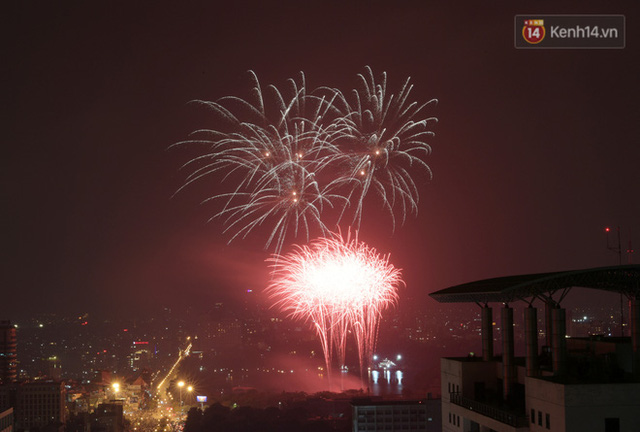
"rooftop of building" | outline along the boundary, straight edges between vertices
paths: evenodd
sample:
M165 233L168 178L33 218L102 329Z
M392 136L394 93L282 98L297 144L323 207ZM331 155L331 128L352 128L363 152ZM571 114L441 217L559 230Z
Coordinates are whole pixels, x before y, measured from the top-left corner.
M469 356L449 357L442 357L448 360L451 360L468 363L486 363L481 356L473 356L467 355ZM514 364L517 366L525 366L525 357L514 357ZM502 355L495 355L491 361L498 362L502 362Z
M438 399L418 399L414 400L396 399L389 399L367 398L356 398L358 399L353 399L351 404L354 406L405 406L425 404L430 400L433 401Z
M439 302L445 303L464 302L479 303L500 302L507 303L534 297L545 298L560 290L566 290L574 287L591 288L625 294L631 296L640 296L640 265L620 265L622 266L605 267L577 270L510 276L487 279L454 286L430 294L430 296Z

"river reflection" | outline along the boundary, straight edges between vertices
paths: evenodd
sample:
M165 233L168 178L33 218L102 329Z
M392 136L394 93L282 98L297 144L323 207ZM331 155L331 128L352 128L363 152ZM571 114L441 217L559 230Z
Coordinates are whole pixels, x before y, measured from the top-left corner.
M368 376L370 394L377 396L402 394L403 390L403 382L404 374L402 370L381 369L383 370L374 369L369 371Z

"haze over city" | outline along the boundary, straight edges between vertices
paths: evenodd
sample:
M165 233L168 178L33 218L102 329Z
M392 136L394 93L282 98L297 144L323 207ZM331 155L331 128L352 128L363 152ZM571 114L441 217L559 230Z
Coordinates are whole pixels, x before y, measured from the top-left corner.
M640 262L639 138L640 10L636 2L575 1L534 6L411 1L398 3L354 2L158 4L61 4L12 2L3 14L4 50L2 121L4 133L1 181L3 226L0 319L25 325L18 347L27 355L40 356L37 342L45 339L39 325L91 322L105 339L129 349L122 329L138 326L139 341L161 341L159 317L172 329L167 351L185 350L184 338L201 334L200 343L220 355L213 364L195 363L188 367L218 368L241 351L253 368L279 364L294 349L321 357L322 349L309 322L288 317L264 291L271 284L274 246L264 247L271 230L265 223L244 238L234 238L223 218L215 218L220 203L201 201L227 191L221 176L211 175L185 188L185 165L194 155L193 147L174 146L199 129L225 129L224 119L195 100L214 101L230 96L251 100L254 72L269 99L269 84L288 94L288 79L299 80L302 71L309 90L324 86L350 94L370 67L377 84L386 72L388 93L399 93L408 76L413 87L409 99L420 104L436 99L421 115L438 119L428 124L430 153L421 158L431 169L412 171L417 193L417 211L393 222L388 211L371 196L364 201L358 237L402 273L395 297L381 315L380 356L402 356L406 383L420 394L440 393L439 357L480 351L478 306L438 304L428 294L459 284L495 277L632 264ZM517 49L514 45L514 16L527 12L549 14L613 14L626 16L624 49ZM568 334L620 334L620 295L587 289L570 293L566 305L573 320ZM82 375L99 357L74 360L70 368ZM308 242L302 236L282 243L283 255ZM218 332L245 337L241 350ZM74 327L64 343L90 336ZM322 386L300 380L301 391L321 390ZM350 347L348 363L355 368L358 354ZM255 385L252 379L237 378L243 385ZM306 368L288 358L290 368ZM249 323L239 330L233 320ZM515 350L525 350L521 338ZM429 371L416 369L423 361Z
M206 184L171 199L183 180L178 170L185 158L167 148L196 129L216 126L213 114L188 102L195 99L214 100L230 95L249 97L249 69L256 71L262 83L284 86L286 79L305 71L310 86L327 85L348 89L356 87L355 77L369 64L377 75L387 71L390 87L397 88L408 75L412 78L414 100L440 100L432 112L439 120L430 143L434 152L426 159L434 178L420 185L419 214L393 233L384 217L365 217L360 237L391 257L402 270L408 287L401 297L419 297L427 308L437 307L423 295L451 285L489 277L617 264L617 256L606 249L604 226L620 226L624 245L636 235L640 203L633 197L639 183L635 121L637 114L637 29L628 25L625 50L516 50L513 45L513 7L460 7L412 2L389 9L381 4L354 3L338 7L308 6L147 7L139 4L125 9L87 5L60 9L55 6L14 4L5 16L7 33L4 117L6 134L2 173L6 238L3 285L11 288L2 304L3 316L55 309L75 312L87 309L106 315L178 302L206 304L220 297L234 296L236 286L264 287L266 274L261 239L227 243L219 219L206 224L213 211L197 203L207 192ZM602 2L580 2L580 13L602 12ZM576 5L549 5L545 13L575 12ZM632 20L636 11L631 2L616 6Z

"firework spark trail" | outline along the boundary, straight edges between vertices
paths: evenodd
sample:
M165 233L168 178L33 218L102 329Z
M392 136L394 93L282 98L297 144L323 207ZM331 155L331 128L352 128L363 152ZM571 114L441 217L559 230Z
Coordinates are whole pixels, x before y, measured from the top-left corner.
M218 202L221 208L211 219L222 218L230 242L238 238L244 238L261 225L270 229L265 245L279 253L288 238L304 236L307 241L313 233L323 235L351 217L351 223L357 230L362 219L365 199L372 190L381 200L382 206L390 213L394 230L396 223L394 213L399 207L403 223L408 213L417 211L418 189L412 177L413 166L432 174L423 159L431 150L425 140L434 134L427 129L435 119L421 116L423 109L436 100L421 104L408 101L412 86L407 79L397 96L388 94L386 73L382 75L382 81L377 84L371 69L367 67L365 75L359 75L360 89L354 90L351 102L337 89L322 86L308 94L303 73L298 81L289 78L286 93L273 86L268 87L271 97L266 98L256 75L250 72L254 82L251 101L230 95L215 102L197 101L210 109L220 117L230 131L202 129L194 132L191 139L173 145L204 146L205 151L186 162L181 169L188 172L185 182L176 193L210 176L216 176L225 185L232 185L230 190L210 196L201 202ZM326 210L337 208L337 215L330 222Z
M206 151L185 163L181 168L190 171L183 185L176 193L208 176L220 174L223 182L236 182L232 190L205 198L203 202L222 201L222 209L210 219L223 218L226 232L231 234L230 242L239 237L244 238L258 226L270 224L271 230L264 247L274 246L276 252L280 251L289 232L296 238L301 230L309 240L311 230L316 229L322 234L329 232L320 215L326 207L345 206L345 197L335 193L317 181L339 150L333 143L346 126L329 121L327 126L323 124L324 117L336 114L331 102L337 96L325 90L323 96L306 94L304 74L300 84L290 79L291 96L286 97L274 86L269 86L277 114L273 120L268 114L264 96L257 77L252 73L255 84L253 92L256 99L252 102L236 97L226 97L216 102L196 101L210 108L230 124L231 132L215 130L198 130L193 133L194 138L173 145L204 145Z
M416 213L419 196L417 187L409 170L415 166L427 172L430 178L432 174L430 167L421 159L431 153L431 146L425 141L435 135L429 128L431 124L437 122L436 117L422 117L422 111L431 104L436 104L437 100L433 99L423 104L407 101L413 88L409 77L397 95L387 93L387 75L383 72L381 83L377 84L371 68L366 66L366 76L359 73L360 89L354 89L351 103L340 91L337 106L347 114L335 120L346 130L343 141L348 143L340 160L346 167L347 174L334 181L334 186L345 183L349 190L346 195L350 203L354 197L353 223L357 228L360 224L363 211L364 200L372 187L391 216L394 230L396 224L394 209L398 204L401 209L401 223L405 223L407 212Z
M330 378L334 349L340 365L344 365L348 330L353 332L357 343L361 373L366 369L372 356L376 341L379 321L382 311L396 303L398 286L403 283L400 270L389 263L389 256L382 256L374 249L359 241L356 234L353 238L349 235L345 238L338 234L328 238L320 238L305 246L296 246L294 252L284 255L275 254L271 259L272 279L267 291L274 304L293 318L311 322L320 340L323 350L328 375Z

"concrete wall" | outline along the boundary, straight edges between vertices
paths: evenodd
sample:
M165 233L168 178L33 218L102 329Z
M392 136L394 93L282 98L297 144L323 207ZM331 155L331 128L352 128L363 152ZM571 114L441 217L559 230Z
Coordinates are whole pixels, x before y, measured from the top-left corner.
M473 420L490 427L499 432L514 432L516 429L458 406L450 403L449 391L459 392L465 397L474 399L475 382L485 382L485 389L497 391L497 379L502 377L502 363L497 361L486 362L479 359L472 360L465 358L441 358L441 383L442 405L442 432L458 432L469 430L470 426L469 420Z
M589 431L604 431L605 418L620 418L620 432L640 432L640 384L636 383L624 384L596 384L564 385L533 378L527 378L526 385L526 398L527 414L531 416L531 409L535 410L535 423L530 424L531 432L542 431L568 432ZM538 413L541 413L542 426L538 424ZM546 418L548 414L551 426L547 429Z
M606 354L615 354L615 364L627 373L632 373L632 347L631 342L622 342L615 340L605 338L602 340L583 338L569 338L567 341L567 346L570 352L577 352L578 356L581 351L588 352L598 357L602 357Z
M459 392L465 397L474 398L475 382L485 382L485 389L497 390L497 379L502 377L501 363L496 361L486 362L480 360L470 361L466 359L459 359L441 358L441 389L442 399L448 401L450 391Z
M462 431L462 419L461 422L461 426L457 427L455 420L451 423L452 409L456 407L450 403L449 393L453 386L454 392L456 384L459 388L461 385L461 376L462 370L460 361L445 358L441 358L441 378L442 424L442 432L457 432Z
M531 410L534 409L534 422L530 422L530 432L543 431L565 431L565 386L540 379L528 377L525 380L526 395L525 397L526 411L527 415L531 417ZM550 418L550 428L546 429L546 417L548 414ZM539 426L539 415L542 423Z
M605 418L620 418L620 432L640 432L640 384L635 383L627 384L596 384L567 386L565 390L566 415L567 431L604 430Z

